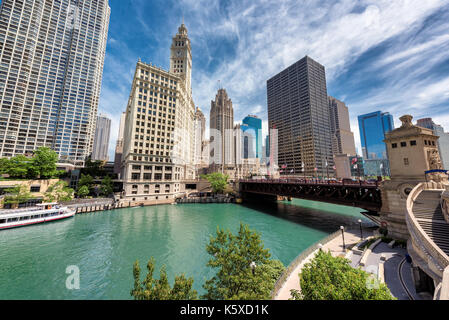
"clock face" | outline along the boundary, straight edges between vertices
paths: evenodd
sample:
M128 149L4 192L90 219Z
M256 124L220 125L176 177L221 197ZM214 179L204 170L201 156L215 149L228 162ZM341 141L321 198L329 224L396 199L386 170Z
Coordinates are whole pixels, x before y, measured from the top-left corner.
M180 51L179 49L176 53L177 57L181 57L182 53L181 49Z

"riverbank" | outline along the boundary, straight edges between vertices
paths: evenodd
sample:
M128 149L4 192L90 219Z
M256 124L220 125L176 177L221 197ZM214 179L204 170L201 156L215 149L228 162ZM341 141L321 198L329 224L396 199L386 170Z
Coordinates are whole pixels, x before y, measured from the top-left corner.
M308 248L307 250L302 253L290 264L282 277L277 282L273 291L273 300L289 300L291 298L291 289L300 290L299 275L304 265L313 259L320 247L325 251L330 251L334 257L339 256L345 257L346 251L343 247L342 232L339 230L317 243ZM344 232L345 247L351 247L361 241L360 230L349 230ZM364 237L368 237L372 235L372 233L364 229Z

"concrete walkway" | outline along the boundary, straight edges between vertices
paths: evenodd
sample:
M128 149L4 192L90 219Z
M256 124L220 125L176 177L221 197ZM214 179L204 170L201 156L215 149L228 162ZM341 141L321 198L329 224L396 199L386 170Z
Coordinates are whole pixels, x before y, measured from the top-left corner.
M299 276L298 276L301 271L303 266L311 260L315 255L317 251L314 251L295 268L289 276L284 284L279 291L274 300L289 300L291 297L291 290L293 289L300 290L299 280ZM342 235L337 237L323 245L323 250L328 251L330 250L333 256L340 256L345 257L346 252L343 247ZM352 246L356 244L361 240L360 235L360 230L349 230L344 233L344 237L346 248ZM369 231L365 230L363 232L364 238L372 235ZM355 256L354 259L357 259ZM358 259L360 259L360 255Z

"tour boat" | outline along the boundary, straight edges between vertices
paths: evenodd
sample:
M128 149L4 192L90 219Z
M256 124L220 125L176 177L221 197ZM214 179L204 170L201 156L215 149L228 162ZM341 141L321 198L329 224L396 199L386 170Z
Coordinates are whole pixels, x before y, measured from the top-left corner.
M57 203L44 203L42 204L38 204L37 207L32 208L5 210L2 214L0 211L0 230L31 225L36 224L54 221L69 218L74 216L76 212L75 210L71 210L66 207L62 207Z

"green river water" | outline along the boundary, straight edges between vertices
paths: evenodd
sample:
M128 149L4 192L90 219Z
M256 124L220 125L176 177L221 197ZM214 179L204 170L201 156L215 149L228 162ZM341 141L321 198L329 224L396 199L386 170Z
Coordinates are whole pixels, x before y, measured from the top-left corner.
M133 262L138 259L145 274L147 261L152 255L156 260L156 277L164 263L171 283L175 274L183 273L195 279L194 287L201 295L203 282L215 272L205 266L210 256L204 251L211 235L215 235L217 226L236 232L241 221L260 233L266 248L270 249L273 258L281 260L286 266L299 254L308 247L338 229L340 225L355 227L359 218L368 223L360 214L360 209L301 200L274 204L252 205L220 204L196 204L170 205L139 208L129 208L81 215L62 221L14 229L0 231L0 299L130 299L129 292L133 284L132 269ZM80 290L70 290L66 289L66 268L73 265L80 269Z

